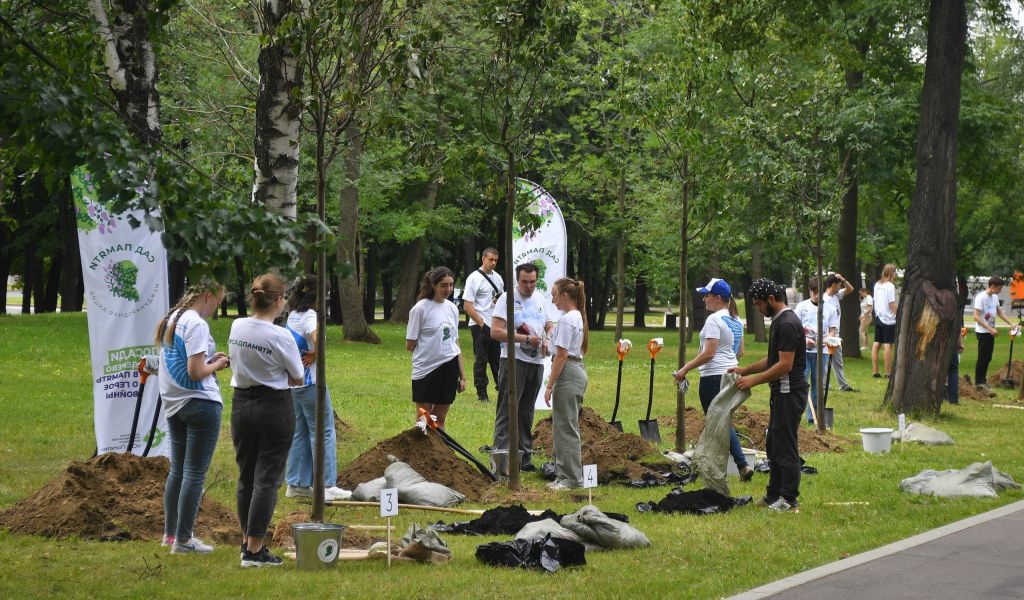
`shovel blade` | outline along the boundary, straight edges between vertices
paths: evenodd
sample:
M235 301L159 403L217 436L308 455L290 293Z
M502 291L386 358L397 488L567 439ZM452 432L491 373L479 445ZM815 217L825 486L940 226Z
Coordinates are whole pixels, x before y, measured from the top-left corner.
M653 420L642 420L638 421L641 437L646 440L655 443L660 443L661 441L660 430L657 421L652 419Z
M614 421L610 422L611 426L621 432L623 432L623 427L621 421Z

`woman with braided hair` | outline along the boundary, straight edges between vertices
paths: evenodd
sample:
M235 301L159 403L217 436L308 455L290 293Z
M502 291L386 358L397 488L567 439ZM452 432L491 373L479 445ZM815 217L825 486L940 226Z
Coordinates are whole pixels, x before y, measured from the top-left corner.
M275 508L295 427L295 417L290 388L303 382L304 370L296 341L288 330L273 323L285 307L285 285L277 275L265 274L255 278L250 290L250 303L254 316L236 320L232 325L228 342L233 374L231 384L234 389L231 423L231 434L240 473L236 491L237 508L243 536L241 567L278 566L283 560L271 554L263 543Z
M556 323L549 350L553 355L551 370L544 395L545 403L553 409L552 419L553 451L555 459L556 480L548 484L548 489L559 490L578 488L583 485L579 415L589 379L581 361L588 349L589 333L585 312L586 301L583 282L568 278L561 278L554 283L552 289L552 299L557 308L564 313Z
M165 527L162 545L171 547L171 554L210 553L214 548L193 536L193 529L201 498L204 481L216 444L220 428L223 405L215 373L230 365L224 352L217 352L206 321L215 311L224 297L223 285L205 281L190 286L183 297L168 312L157 328L155 341L161 348L158 382L168 426L171 445L170 465L164 492Z

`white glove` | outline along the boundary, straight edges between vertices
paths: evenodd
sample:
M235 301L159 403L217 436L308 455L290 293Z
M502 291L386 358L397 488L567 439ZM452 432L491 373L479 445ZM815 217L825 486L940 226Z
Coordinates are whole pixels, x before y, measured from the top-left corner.
M624 354L628 353L631 349L633 344L629 339L619 339L618 342L617 352Z

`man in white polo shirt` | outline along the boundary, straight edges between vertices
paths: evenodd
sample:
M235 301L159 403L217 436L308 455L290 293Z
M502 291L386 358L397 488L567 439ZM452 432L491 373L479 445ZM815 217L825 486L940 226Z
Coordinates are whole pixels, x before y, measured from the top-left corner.
M975 333L978 340L978 355L975 373L975 385L987 389L987 371L992 357L994 346L994 338L999 334L995 326L997 316L1012 327L1013 325L999 304L998 294L1002 291L1004 280L996 275L989 279L987 288L976 295L973 303L975 326Z
M495 269L499 259L498 251L492 247L488 247L482 252L480 268L472 272L465 281L463 296L464 308L470 320L469 327L472 336L474 357L473 375L478 401L488 402L488 366L496 385L498 378L500 343L492 339L490 334L494 304L504 291L503 279Z

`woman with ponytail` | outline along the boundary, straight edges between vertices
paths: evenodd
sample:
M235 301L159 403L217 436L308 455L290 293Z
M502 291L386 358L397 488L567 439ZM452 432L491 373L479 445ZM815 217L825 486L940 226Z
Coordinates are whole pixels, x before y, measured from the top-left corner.
M193 529L201 498L205 478L219 435L223 405L215 373L229 366L228 357L222 352L217 352L206 321L215 311L224 297L223 286L210 282L202 282L189 287L185 294L157 326L155 343L161 347L158 382L168 426L171 445L170 466L164 490L165 525L162 545L171 547L171 554L210 553L214 548L193 536Z
M544 396L546 404L552 408L553 450L555 457L556 479L547 485L548 489L559 490L578 488L583 485L579 416L588 379L582 360L588 350L589 332L585 312L586 302L583 282L563 277L554 283L552 289L552 298L555 306L564 313L556 323L550 343L553 356L551 370Z
M417 412L422 408L435 417L439 427L444 428L446 417L457 391L461 393L467 388L463 361L458 340L458 307L448 300L454 289L454 274L447 267L437 267L427 272L423 278L417 302L409 313L406 337L406 348L412 353L412 393Z
M267 274L255 278L250 290L250 305L255 316L236 320L232 325L229 340L229 349L233 373L231 384L234 389L231 423L231 434L240 473L236 493L237 508L243 536L241 567L277 566L283 561L269 552L264 543L282 482L295 426L295 417L290 388L303 382L304 370L296 341L288 330L273 323L285 307L285 285L277 275Z

